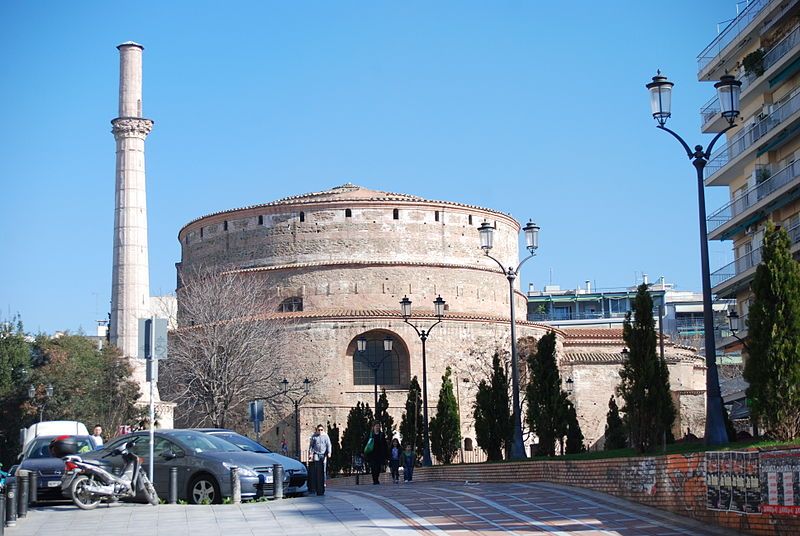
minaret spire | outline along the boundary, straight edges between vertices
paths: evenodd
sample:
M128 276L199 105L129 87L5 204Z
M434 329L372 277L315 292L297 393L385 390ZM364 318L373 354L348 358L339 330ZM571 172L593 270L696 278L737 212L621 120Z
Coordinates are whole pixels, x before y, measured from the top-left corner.
M151 311L150 304L145 168L145 138L152 129L153 121L142 117L142 58L143 46L133 42L126 42L117 46L120 56L119 117L111 121L113 134L116 141L116 175L110 339L134 365L134 378L139 384L144 398L149 399L143 363L136 359L138 351L138 319L150 316Z

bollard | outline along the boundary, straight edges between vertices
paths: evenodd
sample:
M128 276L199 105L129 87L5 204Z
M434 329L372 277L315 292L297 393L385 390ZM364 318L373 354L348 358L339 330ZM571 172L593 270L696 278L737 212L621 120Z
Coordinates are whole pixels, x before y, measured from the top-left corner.
M230 468L231 482L231 495L233 504L241 504L241 484L239 479L238 468L237 466L233 466Z
M6 513L5 524L10 527L16 525L17 515L17 483L16 480L7 484L6 495Z
M17 519L26 517L29 497L29 487L28 471L22 470L18 470L17 473L18 490L17 513Z
M29 498L28 505L35 505L38 501L38 471L31 471L28 473L29 485L28 484L29 492Z
M0 487L0 536L4 535L5 522L6 516L5 511L6 495L5 497L6 489L5 484Z
M170 467L169 493L168 495L169 499L169 504L177 504L178 484L177 486L178 467Z
M274 464L272 473L273 477L273 499L284 499L284 494L283 484L284 470L282 464Z

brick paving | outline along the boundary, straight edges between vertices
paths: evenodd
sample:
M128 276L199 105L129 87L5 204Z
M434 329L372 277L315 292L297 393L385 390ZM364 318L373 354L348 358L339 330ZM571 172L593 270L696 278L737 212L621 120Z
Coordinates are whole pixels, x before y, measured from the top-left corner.
M104 505L93 511L81 511L71 505L63 504L32 509L27 518L19 520L17 526L6 528L6 536L71 535L110 535L145 534L179 536L192 534L233 536L242 535L322 535L326 536L363 535L481 535L518 534L656 536L731 534L729 530L715 529L692 520L595 492L542 483L516 484L473 484L437 482L395 485L335 487L323 497L312 496L270 502L207 506L161 505L156 507L128 504Z

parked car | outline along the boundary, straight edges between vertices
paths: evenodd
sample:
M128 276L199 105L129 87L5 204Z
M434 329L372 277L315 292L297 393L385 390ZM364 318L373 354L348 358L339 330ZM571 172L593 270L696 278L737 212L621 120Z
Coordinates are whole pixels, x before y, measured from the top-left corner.
M40 435L28 443L22 454L22 460L14 474L21 470L37 472L37 500L56 500L62 498L60 485L64 472L64 461L60 458L53 456L49 447L52 440L61 435ZM96 448L93 438L88 435L76 435L75 439L78 446L78 450L81 454L91 452Z
M54 436L67 435L86 436L90 435L85 425L77 421L41 421L32 425L25 429L20 429L20 443L23 444L21 458L31 441L40 436Z
M197 430L223 439L230 442L245 451L261 454L267 465L280 464L284 467L284 494L301 494L308 491L307 482L308 475L306 466L298 460L276 453L263 445L250 438L227 429L206 428ZM267 486L268 491L272 493L271 481Z
M228 441L196 430L159 430L155 432L154 451L154 469L153 482L159 496L165 498L169 496L170 468L177 467L178 498L194 504L220 503L224 497L231 497L231 484L230 471L233 466L238 466L242 498L251 499L265 495L266 483L271 482L272 467L268 465L262 454L244 451ZM135 437L139 438L131 451L144 459L143 468L149 469L149 432L143 431L114 438L101 449L85 455L84 459L97 461L113 470L122 468L121 460L117 458L103 458L106 454Z

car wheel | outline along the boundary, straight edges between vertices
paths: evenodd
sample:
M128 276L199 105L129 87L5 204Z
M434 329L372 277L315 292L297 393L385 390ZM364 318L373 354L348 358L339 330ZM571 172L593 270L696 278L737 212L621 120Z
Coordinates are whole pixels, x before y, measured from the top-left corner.
M194 477L191 481L189 487L189 502L193 504L218 504L222 502L222 499L219 485L215 479L211 476L206 474L202 474Z

